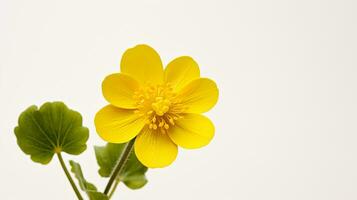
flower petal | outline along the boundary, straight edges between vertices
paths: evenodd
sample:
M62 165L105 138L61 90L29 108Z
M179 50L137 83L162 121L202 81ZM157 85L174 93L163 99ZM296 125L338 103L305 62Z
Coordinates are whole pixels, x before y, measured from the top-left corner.
M177 120L175 125L169 129L168 134L170 138L174 141L174 143L184 148L191 149L198 148L206 145L210 142L214 135L215 129L213 123L206 117L202 115L198 114L185 114L182 119Z
M130 109L131 108L136 108L135 101L133 97L134 96L134 92L140 87L139 83L134 79L127 75L118 73L117 73L109 75L105 78L102 84L102 88L103 94L106 100L113 105L117 107Z
M95 124L97 132L101 138L108 142L115 143L122 143L127 142L136 136L141 130L145 124L145 119L135 114L133 110L123 109L115 107L111 105L108 105L100 110L95 117Z
M174 91L179 91L191 81L200 77L200 72L198 64L190 57L188 56L183 56L175 59L168 64L166 68L164 73L165 77L165 82L169 83L173 83L172 84L174 88Z
M180 91L177 98L180 98L183 105L187 107L188 108L184 111L187 113L201 113L206 112L212 108L216 103L218 99L218 89L214 81L211 80L207 78L198 78L200 79L193 80Z
M176 144L174 144L168 136L158 131L155 131L151 129L145 128L137 137L134 146L135 152L137 157L142 164L150 168L161 168L169 165L176 159L178 152L178 148Z
M129 75L134 78L138 81L143 84L150 83L157 84L161 84L163 81L163 68L161 60L159 55L154 49L147 45L138 45L129 49L123 54L121 62L121 72Z

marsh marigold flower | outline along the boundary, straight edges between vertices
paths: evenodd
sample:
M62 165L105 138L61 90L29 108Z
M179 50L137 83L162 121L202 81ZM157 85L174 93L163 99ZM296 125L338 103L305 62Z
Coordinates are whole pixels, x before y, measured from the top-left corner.
M95 116L95 123L96 129L101 138L111 143L125 143L136 137L134 145L134 151L140 161L148 167L155 168L169 166L175 159L178 152L178 146L188 149L194 149L207 145L213 137L215 132L213 123L206 117L200 114L211 109L216 103L218 99L218 90L215 82L207 78L201 78L198 65L191 57L185 56L179 57L170 62L164 71L160 57L154 49L146 45L139 45L127 50L123 55L120 64L121 72L112 74L106 77L102 84L103 95L110 104L101 109Z

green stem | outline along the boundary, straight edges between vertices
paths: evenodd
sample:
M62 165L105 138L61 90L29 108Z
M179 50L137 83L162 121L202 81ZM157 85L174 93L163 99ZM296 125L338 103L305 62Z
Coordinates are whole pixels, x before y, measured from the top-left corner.
M113 195L115 193L116 189L120 182L120 181L121 180L117 179L113 187L108 196L109 198L110 199Z
M56 153L60 162L61 166L63 169L74 191L75 192L78 199L79 200L83 200L83 198L80 193L73 180L63 160L62 156L60 152Z
M109 192L112 185L116 179L123 169L129 157L132 150L134 144L135 138L133 139L127 143L122 152L115 167L104 191L104 194L108 195Z

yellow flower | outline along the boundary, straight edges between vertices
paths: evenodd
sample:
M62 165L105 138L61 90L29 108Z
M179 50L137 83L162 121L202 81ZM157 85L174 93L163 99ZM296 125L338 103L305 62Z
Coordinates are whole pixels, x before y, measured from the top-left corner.
M136 137L134 147L135 152L139 160L146 166L152 168L164 167L170 165L176 158L178 151L178 146L188 149L198 148L207 145L214 136L214 125L208 118L200 114L209 110L215 105L218 99L218 90L215 82L207 78L200 78L200 73L198 65L191 57L185 56L179 57L170 62L164 71L160 57L154 49L146 45L139 45L125 51L120 64L121 73L112 74L106 77L102 84L103 95L110 104L100 110L95 117L95 123L96 129L101 138L112 143L125 143Z

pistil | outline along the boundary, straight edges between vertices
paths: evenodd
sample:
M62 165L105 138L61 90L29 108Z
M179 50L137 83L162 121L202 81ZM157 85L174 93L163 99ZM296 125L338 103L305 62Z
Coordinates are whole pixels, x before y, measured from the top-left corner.
M149 129L157 130L158 128L164 134L170 127L175 125L175 121L182 117L182 113L185 109L180 102L173 90L170 84L155 85L151 85L144 87L135 92L134 97L136 100L138 108L134 112L147 118L147 124Z

